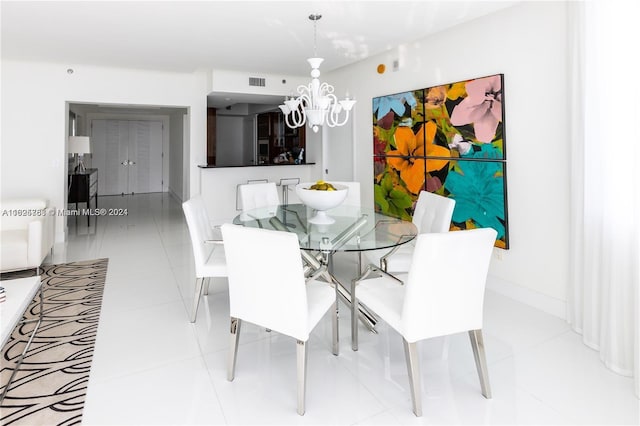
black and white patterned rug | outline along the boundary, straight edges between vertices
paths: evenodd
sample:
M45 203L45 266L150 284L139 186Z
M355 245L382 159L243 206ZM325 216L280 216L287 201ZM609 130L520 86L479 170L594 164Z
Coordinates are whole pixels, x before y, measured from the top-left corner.
M50 266L46 266L42 274L44 293L43 320L20 367L0 405L0 423L4 425L14 424L43 425L68 425L81 423L83 409L99 320L107 270L108 259L98 259ZM0 392L2 392L15 367L15 363L24 349L32 328L28 325L18 325L2 350L0 369ZM24 314L25 319L38 317L40 308L39 299L37 295ZM3 279L19 278L21 276L2 276Z

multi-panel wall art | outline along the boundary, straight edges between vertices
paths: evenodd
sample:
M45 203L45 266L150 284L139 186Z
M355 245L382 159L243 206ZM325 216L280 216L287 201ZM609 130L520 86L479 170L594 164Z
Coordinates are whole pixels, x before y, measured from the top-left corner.
M455 230L488 227L494 228L498 233L495 246L509 248L506 182L506 156L503 75L498 74L480 78L374 98L373 103L374 177L374 191L376 210L391 216L410 219L419 193L424 190L456 199L451 228Z

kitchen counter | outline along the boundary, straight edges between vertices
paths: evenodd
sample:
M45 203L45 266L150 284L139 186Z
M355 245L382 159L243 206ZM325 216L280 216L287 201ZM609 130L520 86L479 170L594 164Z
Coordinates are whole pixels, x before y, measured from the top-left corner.
M294 180L299 179L300 182L314 182L322 178L322 171L319 164L312 163L298 164L281 163L277 164L259 164L248 166L199 166L200 178L200 194L205 204L211 220L217 223L229 222L238 214L237 207L237 186L252 181L264 180L277 183L280 197L283 200L283 190L287 190L289 204L299 202L294 189L295 184L284 189L280 184L281 180Z
M197 167L204 169L229 168L248 167L261 167L284 166L297 166L314 165L317 163L304 163L300 164L290 163L280 163L260 164L238 165L200 165Z

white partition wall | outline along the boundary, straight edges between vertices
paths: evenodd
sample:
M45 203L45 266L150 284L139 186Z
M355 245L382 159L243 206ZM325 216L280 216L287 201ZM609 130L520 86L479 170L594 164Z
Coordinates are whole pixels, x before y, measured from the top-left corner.
M179 73L87 66L77 66L74 73L68 73L69 64L64 64L9 60L2 59L2 105L10 106L2 109L2 125L1 190L4 197L28 196L48 198L55 208L65 208L68 188L67 163L68 103L116 104L121 105L164 105L188 109L189 138L184 145L189 145L188 172L188 183L192 192L199 192L199 172L196 165L206 163L206 106L207 80L205 71ZM64 241L66 229L65 216L56 216L56 242ZM28 178L17 181L13 176L22 176L27 162L34 172ZM33 126L33 117L38 117L38 126Z
M319 165L308 164L302 165L262 166L242 167L201 168L201 196L205 203L210 219L216 223L230 222L240 212L236 210L236 190L238 185L245 184L250 180L266 179L277 184L284 178L299 178L301 182L318 181L320 174ZM294 186L290 186L288 193L288 203L299 203ZM282 201L282 187L278 186L279 197Z

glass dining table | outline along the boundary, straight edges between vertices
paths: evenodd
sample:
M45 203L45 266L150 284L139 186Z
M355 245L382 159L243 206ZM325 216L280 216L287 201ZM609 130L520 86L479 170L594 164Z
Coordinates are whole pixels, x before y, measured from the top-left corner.
M417 227L410 221L386 216L371 209L357 206L341 205L325 212L334 222L330 224L317 225L309 221L317 211L302 204L290 204L286 205L270 206L244 211L233 219L233 223L245 226L291 232L296 233L300 245L302 258L305 264L305 272L309 275L326 266L328 280L335 285L339 296L351 309L352 348L357 351L357 319L359 318L367 328L374 332L377 319L365 306L352 306L350 297L354 283L361 277L354 277L349 288L342 284L333 274L332 256L336 252L356 252L359 259L362 251L391 249L414 239L417 234ZM363 271L358 260L358 276Z

